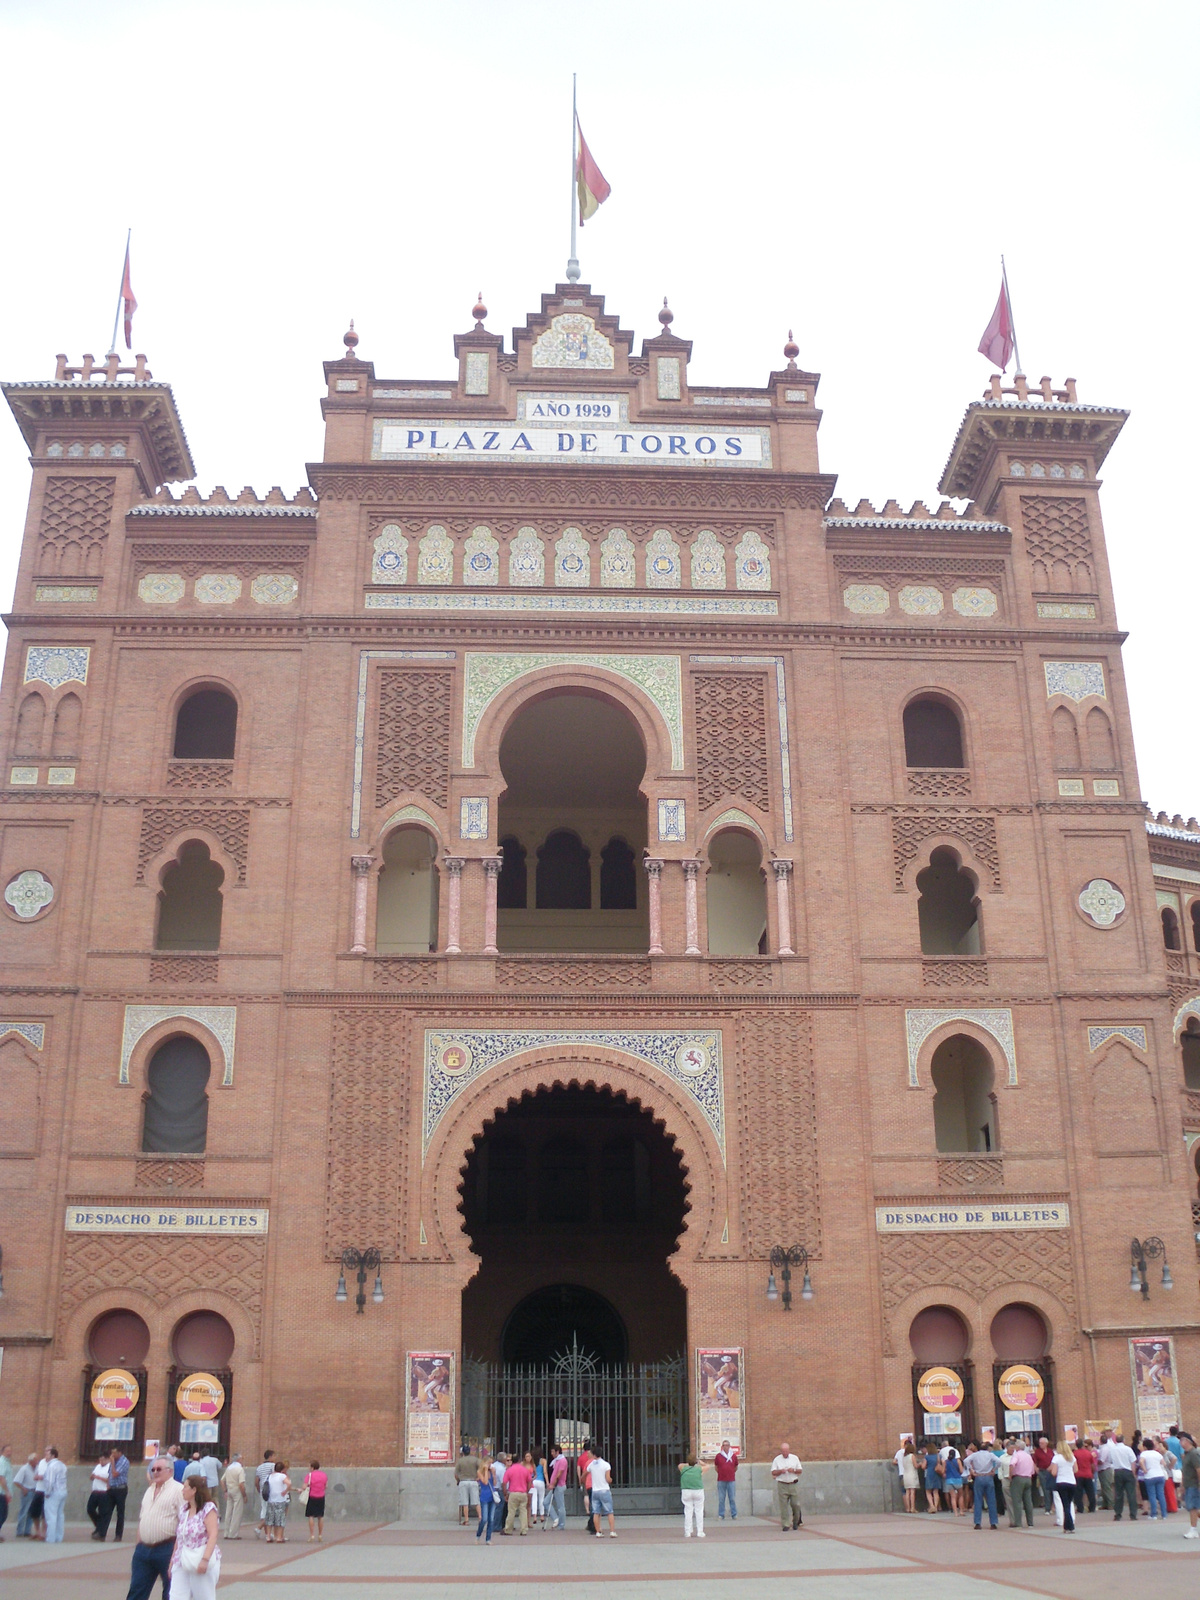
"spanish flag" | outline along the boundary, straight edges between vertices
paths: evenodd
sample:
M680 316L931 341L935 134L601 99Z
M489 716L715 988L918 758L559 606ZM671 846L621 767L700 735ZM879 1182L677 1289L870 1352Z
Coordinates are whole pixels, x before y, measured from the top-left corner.
M579 221L581 225L592 216L610 195L612 189L595 162L585 141L579 121L576 115L576 128L578 143L576 158L576 181L579 209Z

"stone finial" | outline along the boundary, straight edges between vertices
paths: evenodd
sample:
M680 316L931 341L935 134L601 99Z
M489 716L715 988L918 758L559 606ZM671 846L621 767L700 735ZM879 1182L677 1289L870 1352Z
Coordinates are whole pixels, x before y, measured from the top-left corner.
M347 347L347 359L357 359L356 348L359 342L359 336L355 330L354 319L351 317L348 331L343 336L343 344Z
M670 325L674 319L674 314L669 308L667 296L664 295L662 307L658 313L658 319L665 333L670 330Z
M794 339L793 329L789 329L786 342L783 348L783 352L788 363L788 370L796 370L796 358L799 353L799 348Z
M488 313L488 309L483 299L482 289L478 294L476 303L473 308L472 315L475 320L475 331L484 331L484 322Z

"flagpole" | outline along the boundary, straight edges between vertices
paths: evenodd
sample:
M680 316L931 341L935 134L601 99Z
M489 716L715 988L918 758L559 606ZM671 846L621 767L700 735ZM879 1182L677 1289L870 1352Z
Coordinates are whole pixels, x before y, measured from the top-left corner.
M1002 279L1008 308L1010 325L1012 331L1014 352L1016 356L1016 371L1020 373L1024 372L1019 352L1019 345L1016 333L1012 299L1008 284L1004 257L1003 252L1001 257L1002 271Z
M112 337L108 353L110 356L117 353L117 334L121 313L123 296L124 276L124 262L118 293L118 297ZM131 237L131 227L127 232L127 241L125 263L128 259Z
M577 75L573 72L572 93L571 174L570 227L570 252L566 275L569 282L577 282L580 277L580 270L577 254L576 230L577 226L576 211L576 141L578 124L577 118L576 83Z

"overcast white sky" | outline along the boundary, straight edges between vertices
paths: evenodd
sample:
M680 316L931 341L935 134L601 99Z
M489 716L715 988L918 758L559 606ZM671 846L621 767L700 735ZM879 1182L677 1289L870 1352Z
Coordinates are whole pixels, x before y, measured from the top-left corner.
M694 340L694 383L763 383L793 325L804 365L822 373L822 462L844 498L931 502L964 405L981 394L991 368L975 348L996 299L999 252L1006 253L1024 365L1031 378L1076 376L1081 400L1129 407L1133 415L1106 465L1103 497L1144 795L1155 809L1200 813L1200 736L1194 723L1200 583L1195 484L1197 79L1200 9L1193 3L911 3L613 0L587 5L461 0L220 5L1 0L0 91L8 134L0 176L0 377L49 377L55 353L107 350L127 225L132 227L136 346L174 390L204 488L297 488L321 447L321 360L337 356L350 315L381 377L450 376L452 344L482 286L493 331L509 331L563 275L567 247L571 70L579 71L581 122L614 194L580 238L583 275L640 338L657 332L654 312L669 293L677 333ZM0 599L9 603L28 489L27 457L15 424L0 419Z

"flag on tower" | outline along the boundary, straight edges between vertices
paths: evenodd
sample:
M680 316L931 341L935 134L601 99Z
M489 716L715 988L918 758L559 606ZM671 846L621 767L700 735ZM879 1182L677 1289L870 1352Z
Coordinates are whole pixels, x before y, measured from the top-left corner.
M125 341L128 349L132 349L131 336L132 319L138 304L131 285L130 264L130 248L128 238L120 295L122 303Z
M611 187L601 172L590 152L583 135L581 126L576 115L576 127L578 139L578 148L576 156L576 183L578 196L579 220L581 225L594 214L611 193Z
M979 351L987 357L1004 372L1012 356L1015 342L1012 317L1006 278L1002 278L1001 289L995 309L978 347Z

